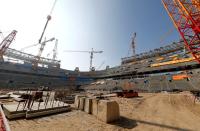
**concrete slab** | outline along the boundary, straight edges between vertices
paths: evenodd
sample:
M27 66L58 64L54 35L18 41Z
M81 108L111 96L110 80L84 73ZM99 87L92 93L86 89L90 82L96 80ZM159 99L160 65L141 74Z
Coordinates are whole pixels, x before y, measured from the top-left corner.
M31 110L27 110L26 114L26 118L28 119L36 117L48 115L58 113L69 111L71 110L71 109L70 105L64 103L59 101L58 101L54 103L53 106L49 104L45 107L44 103L41 103L39 111L38 108L37 104L39 103L35 103L35 106L34 104Z
M26 107L23 111L23 104L20 104L18 108L18 110L16 110L18 105L18 103L7 105L3 105L3 109L7 118L10 119L23 118L21 117L27 118L31 118L41 116L47 115L55 113L66 112L64 111L69 111L71 110L70 105L64 103L60 101L54 101L54 103L49 102L46 106L44 102L41 102L39 105L39 102L34 102L33 106L32 106L31 110L26 109Z
M16 110L18 105L17 102L16 104L8 105L3 105L3 109L6 117L9 119L21 118L26 116L26 110L23 110L23 105L21 105L23 104L19 105L18 110Z

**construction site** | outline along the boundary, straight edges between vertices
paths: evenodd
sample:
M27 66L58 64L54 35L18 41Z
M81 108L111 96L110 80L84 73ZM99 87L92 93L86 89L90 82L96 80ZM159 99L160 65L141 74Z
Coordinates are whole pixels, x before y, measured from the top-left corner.
M37 44L29 45L19 50L9 47L16 38L17 30L14 30L5 36L2 31L3 40L0 43L0 131L100 131L191 131L200 131L200 47L200 0L160 0L167 16L180 36L180 41L172 41L166 45L158 47L154 49L140 53L136 53L137 41L137 33L133 31L130 44L131 55L121 58L121 63L116 66L109 65L102 69L104 62L97 68L95 68L94 56L103 54L105 50L96 50L96 48L89 48L92 50L64 50L65 56L69 53L78 54L89 54L89 70L87 71L81 71L78 66L71 70L62 68L61 61L57 59L58 53L58 39L54 37L46 39L45 34L50 22L53 20L51 15L56 5L59 1L55 0L45 23ZM42 56L45 47L50 42L54 42L54 47L51 52L52 58ZM23 51L39 45L39 49L36 55ZM50 53L46 55L50 56Z

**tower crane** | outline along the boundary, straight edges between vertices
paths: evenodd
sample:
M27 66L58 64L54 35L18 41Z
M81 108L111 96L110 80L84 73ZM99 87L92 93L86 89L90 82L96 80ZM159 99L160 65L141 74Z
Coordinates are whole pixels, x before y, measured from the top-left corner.
M7 49L10 45L14 39L16 35L17 31L15 30L14 30L7 36L6 36L0 44L0 61L3 61L3 56Z
M91 51L78 51L66 50L63 52L79 52L86 53L90 53L90 65L89 69L90 71L94 71L94 67L92 65L93 60L94 56L93 58L94 53L103 53L103 51L95 51L94 52L93 47Z
M200 4L199 0L162 0L164 6L174 24L176 28L179 32L181 36L184 41L185 45L191 53L192 55L197 61L200 65Z

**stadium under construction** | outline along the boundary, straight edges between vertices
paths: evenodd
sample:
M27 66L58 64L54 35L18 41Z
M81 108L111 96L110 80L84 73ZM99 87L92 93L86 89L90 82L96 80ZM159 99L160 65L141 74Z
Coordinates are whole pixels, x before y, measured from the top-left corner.
M43 39L48 24L51 19L51 15L47 16L47 20L44 27L38 43L24 48L28 48L39 45L40 47L37 55L26 53L22 50L11 49L10 46L18 32L14 30L4 38L0 44L0 104L0 131L10 131L10 124L12 130L36 130L47 130L51 129L56 130L91 130L95 129L100 130L131 130L135 128L139 130L161 130L165 128L168 130L199 130L200 105L200 29L200 4L199 0L162 0L163 5L181 37L180 41L174 41L165 46L160 47L143 53L136 54L135 50L136 44L136 33L134 33L131 42L132 56L121 58L121 63L117 66L112 67L108 66L104 69L100 70L93 68L93 55L96 53L103 53L103 51L97 51L92 49L91 51L73 51L69 50L63 52L84 52L90 54L90 64L89 71L80 71L78 66L73 70L62 69L60 65L61 61L57 60L57 48L58 40L53 37L49 40ZM46 43L54 41L53 59L41 57ZM57 0L55 0L54 4L51 10L51 14L53 10ZM7 119L21 119L14 121L7 121ZM48 115L58 114L50 118ZM24 125L19 124L22 120ZM36 118L43 118L41 121ZM188 122L193 123L192 127ZM35 119L29 121L25 119ZM76 122L78 126L73 126ZM84 124L89 126L82 127ZM47 116L45 119L41 116ZM97 121L101 119L102 123ZM49 126L46 126L49 121ZM55 125L61 125L56 127Z

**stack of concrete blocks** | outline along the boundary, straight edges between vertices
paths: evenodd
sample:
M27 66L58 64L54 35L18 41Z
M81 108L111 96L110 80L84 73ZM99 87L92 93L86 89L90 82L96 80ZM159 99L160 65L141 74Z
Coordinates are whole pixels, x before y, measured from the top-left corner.
M108 100L102 100L94 98L88 98L84 96L80 96L80 95L75 97L75 104L76 108L77 108L88 113L89 114L91 114L95 116L99 119L107 123L115 121L119 119L120 115L119 106L117 102L116 101Z

